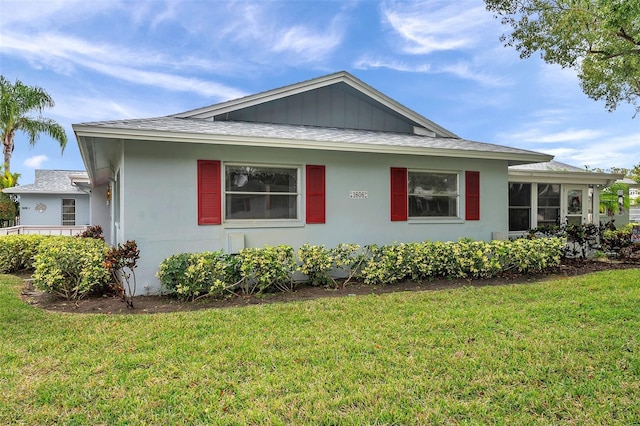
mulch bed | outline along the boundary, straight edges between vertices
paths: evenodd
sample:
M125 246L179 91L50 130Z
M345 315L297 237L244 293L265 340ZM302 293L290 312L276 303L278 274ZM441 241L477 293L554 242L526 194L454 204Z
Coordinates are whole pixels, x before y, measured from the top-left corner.
M527 284L549 279L573 276L599 271L635 268L640 268L640 262L590 261L582 261L574 260L564 263L546 274L525 275L513 273L506 273L490 279L441 279L428 282L414 282L408 281L386 286L373 286L360 283L349 283L346 288L328 289L303 284L296 287L295 291L257 295L240 296L232 295L217 299L207 298L191 302L184 302L169 296L141 296L134 298L134 308L130 310L121 298L110 296L93 296L77 301L68 301L51 294L44 293L33 288L29 275L23 275L25 285L21 292L21 297L26 303L48 311L72 313L134 314L149 313L160 313L214 309L306 300L329 297L345 297L406 291L430 291L459 288L465 286L487 286L513 284Z

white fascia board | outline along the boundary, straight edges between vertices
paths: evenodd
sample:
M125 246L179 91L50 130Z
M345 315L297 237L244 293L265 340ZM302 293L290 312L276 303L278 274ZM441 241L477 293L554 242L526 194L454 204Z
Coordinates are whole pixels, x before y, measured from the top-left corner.
M202 144L282 148L333 151L432 156L462 158L504 160L508 161L512 164L523 164L547 162L554 157L550 155L535 153L508 153L502 152L436 148L390 145L378 145L343 142L332 142L313 140L302 140L210 134L157 131L138 131L130 129L113 129L98 127L76 127L76 134L80 137L111 138L125 140L140 140L181 143L197 143Z
M585 172L539 171L509 170L508 176L510 182L555 183L584 184L610 185L613 184L620 174L613 174Z

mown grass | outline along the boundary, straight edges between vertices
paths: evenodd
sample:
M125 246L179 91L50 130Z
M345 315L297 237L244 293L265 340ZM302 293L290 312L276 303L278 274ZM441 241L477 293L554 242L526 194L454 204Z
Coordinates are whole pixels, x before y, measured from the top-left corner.
M170 314L116 316L48 313L29 306L18 299L19 279L0 275L0 424L488 424L638 424L640 414L640 269L595 274L529 285L471 288L433 292L387 294Z

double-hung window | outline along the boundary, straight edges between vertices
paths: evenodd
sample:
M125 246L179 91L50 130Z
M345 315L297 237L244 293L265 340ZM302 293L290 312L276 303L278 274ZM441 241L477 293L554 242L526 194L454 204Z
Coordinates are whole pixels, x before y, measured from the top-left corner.
M225 220L268 220L279 219L290 220L299 218L300 192L300 167L292 167L234 164L224 164L224 186Z
M455 218L459 217L459 174L454 172L436 172L426 171L408 170L408 218L421 218L425 217L434 218Z
M75 199L62 199L62 226L76 226L76 208Z

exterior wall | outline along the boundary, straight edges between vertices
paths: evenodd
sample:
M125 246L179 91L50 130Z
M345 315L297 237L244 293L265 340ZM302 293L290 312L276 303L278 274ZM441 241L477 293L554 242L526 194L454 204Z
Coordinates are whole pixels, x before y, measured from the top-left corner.
M296 248L305 243L322 244L332 247L342 242L363 244L439 240L455 240L465 237L481 240L491 240L493 231L507 236L507 163L502 161L458 159L434 157L278 149L131 141L127 141L124 148L125 160L118 168L121 174L121 214L119 224L122 234L117 240L136 240L141 251L141 258L136 272L140 294L159 291L160 285L155 276L161 261L170 255L182 252L197 252L223 249L229 252L229 234L244 234L245 247L260 247L266 245L288 244ZM228 224L204 226L197 225L197 182L196 163L200 159L228 162L249 162L268 165L291 165L303 168L305 164L326 165L326 223L304 225L304 172L299 183L302 192L299 222L280 226L232 226ZM459 214L464 218L464 170L480 171L481 193L480 221L442 220L390 222L390 167L398 167L461 172ZM349 191L368 191L368 199L349 199Z
M76 225L88 225L90 222L90 211L89 194L20 194L20 225L62 225L62 199L76 199ZM41 213L34 208L40 203L46 205L46 210Z
M98 225L102 227L104 236L106 242L111 242L111 225L110 204L107 204L106 195L107 185L102 185L92 188L90 201L91 207L91 216L90 225Z

